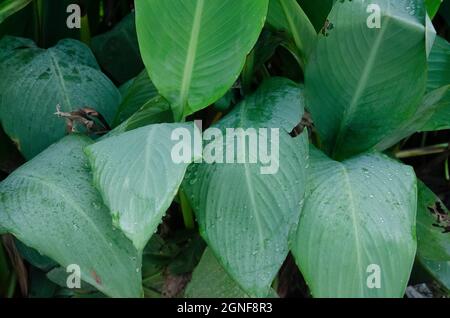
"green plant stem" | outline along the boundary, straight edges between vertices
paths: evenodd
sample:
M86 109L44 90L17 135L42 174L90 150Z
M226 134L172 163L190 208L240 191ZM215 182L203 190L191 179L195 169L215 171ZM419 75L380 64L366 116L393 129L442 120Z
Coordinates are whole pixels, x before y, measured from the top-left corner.
M8 298L12 298L14 295L16 289L17 281L16 273L14 272L13 272L10 278L10 282L8 288L6 297Z
M188 229L193 229L195 228L195 224L193 214L193 212L186 196L183 190L181 188L179 191L179 196L182 213L185 226Z
M254 73L255 52L255 50L252 50L248 56L247 56L243 71L242 72L242 87L245 94L250 92Z
M447 158L445 162L445 177L447 181L450 181L449 165L449 158Z
M88 15L87 14L81 18L81 24L80 37L81 41L87 45L90 45L91 39L91 34L90 30L89 23Z
M42 46L42 30L42 17L43 5L42 0L35 0L33 1L34 13L34 39L38 46Z
M442 153L449 151L449 145L450 144L446 143L445 144L441 144L425 147L406 150L399 151L395 154L396 158L401 159L413 157L423 156L428 155Z

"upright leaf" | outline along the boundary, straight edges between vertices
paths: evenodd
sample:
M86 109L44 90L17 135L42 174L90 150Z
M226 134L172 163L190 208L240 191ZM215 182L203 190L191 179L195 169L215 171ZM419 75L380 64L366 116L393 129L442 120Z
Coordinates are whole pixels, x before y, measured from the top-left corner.
M297 49L296 52L303 66L305 65L315 45L317 37L317 34L313 26L304 12L296 0L270 0L267 20L268 24L279 30L285 31L289 33L293 40Z
M413 116L421 100L425 89L426 73L426 50L425 31L426 13L422 0L402 1L379 0L369 3L378 6L371 9L370 13L367 1L361 0L337 1L328 18L328 23L319 36L318 44L307 68L305 81L307 104L327 153L338 159L346 158L371 148L406 119ZM379 28L377 24L376 13L379 7L381 16Z
M427 90L429 91L437 89L450 84L450 44L444 39L440 37L437 37L428 60L428 73ZM442 130L450 128L450 94L446 98L447 106L440 107L428 120L426 124L420 128L423 131L429 131Z
M132 130L145 126L153 124L165 123L169 123L173 122L173 115L168 102L161 96L157 96L147 102L136 112L130 117L121 124L115 128L105 136L102 138L106 138L111 136L118 135L124 132Z
M113 228L107 208L103 205L100 195L93 187L87 161L82 149L92 142L86 137L71 135L50 147L34 159L17 170L0 184L0 225L15 236L22 242L54 260L65 268L73 263L80 267L82 279L107 295L115 297L139 297L141 293L140 260L137 252L123 234Z
M428 62L428 70L427 91L430 91L446 85L450 85L450 43L441 37L437 36L431 51Z
M437 13L443 0L425 0L427 11L431 19L433 19Z
M314 297L403 297L412 267L416 250L415 229L417 198L416 179L412 169L380 154L366 154L341 162L333 161L317 150L311 150L311 164L307 195L297 231L291 247L297 263L309 286Z
M114 126L124 121L130 117L136 112L145 104L152 99L158 95L157 91L150 79L146 70L143 70L130 84L126 91L123 95L123 100L119 107L116 115L114 121Z
M377 150L382 151L394 145L403 139L417 132L429 129L432 125L436 124L436 121L432 119L438 114L450 109L450 85L448 85L434 90L425 95L421 104L414 115L414 116L400 124L395 130L383 138L375 147ZM441 122L446 120L446 118L441 118Z
M188 162L176 163L172 157L172 151L178 143L171 137L175 130L194 136L194 123L189 124L160 124L147 126L105 139L87 148L86 153L92 166L95 186L99 189L105 203L109 207L112 214L114 225L122 230L128 238L130 238L137 249L142 250L149 239L157 228L175 196L182 181L187 167L194 158L192 152ZM183 139L183 148L188 149L192 148L190 139Z
M28 5L31 1L32 0L1 0L0 3L0 24L8 17Z
M28 159L32 158L51 144L65 135L65 121L54 115L57 105L61 105L61 111L68 112L87 106L95 109L100 112L110 123L120 101L120 95L118 91L108 78L102 74L90 50L83 44L74 40L62 40L55 47L45 50L38 48L30 40L18 38L4 37L0 42L0 117L1 123L5 131L16 143L23 154Z
M144 62L152 80L159 91L172 105L176 120L180 119L210 105L223 96L236 80L244 65L246 56L256 42L264 23L268 5L268 0L249 1L235 0L193 0L177 1L155 0L136 1L136 21L139 43Z
M288 234L298 219L302 203L305 187L308 145L307 134L303 133L294 139L288 134L298 123L303 113L303 100L301 88L287 79L274 78L264 82L256 92L241 103L227 116L204 133L211 142L204 147L204 159L212 152L229 156L232 160L223 158L210 163L195 164L189 167L183 187L195 212L201 233L223 267L249 296L266 297L271 283L288 253ZM263 174L262 166L268 168L269 163L262 163L259 151L264 151L261 140L266 141L272 154L272 169L276 164L279 169L273 169L272 174ZM259 133L258 151L250 146L255 140L258 128L275 129L279 134L279 141L272 132L265 134ZM228 137L229 128L240 128L242 133L233 138ZM253 137L251 129L256 129Z

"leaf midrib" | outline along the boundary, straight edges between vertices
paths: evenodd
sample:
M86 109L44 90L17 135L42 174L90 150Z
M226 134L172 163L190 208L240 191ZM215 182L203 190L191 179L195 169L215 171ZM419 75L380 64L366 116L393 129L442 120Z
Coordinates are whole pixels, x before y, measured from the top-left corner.
M257 225L260 247L261 249L264 248L264 241L263 230L261 220L258 211L254 192L251 180L251 177L248 168L248 163L244 159L244 164L246 187L248 188L251 206L253 206L252 212L254 216ZM247 104L241 106L239 113L239 118L240 116L239 125L242 129L246 126L244 124L246 117L245 107ZM243 142L240 144L245 148L245 143ZM245 149L243 149L243 153L246 153Z
M48 51L52 65L61 88L63 93L63 96L69 109L72 109L72 106L70 100L68 96L68 91L63 78L62 77L62 72L59 66L59 64L55 56L51 50L50 48Z
M354 114L355 113L359 102L367 86L368 80L370 79L370 75L375 65L377 55L378 55L381 46L384 42L383 41L386 31L389 27L390 17L385 15L385 23L378 34L373 46L371 50L365 66L358 81L358 84L355 90L350 103L348 107L344 111L340 124L337 137L333 147L333 156L335 156L339 146L341 145L344 131L348 124L353 118Z
M188 105L187 98L188 100L188 93L191 85L193 69L194 69L195 59L197 51L201 25L203 9L205 0L198 0L196 6L193 24L190 37L189 44L184 67L182 83L181 82L180 97L181 106L184 110Z
M107 247L111 251L115 251L111 248L109 243L101 232L98 227L92 220L84 211L84 210L77 205L75 201L65 195L65 193L58 187L49 182L45 181L45 179L41 176L36 175L27 173L28 174L19 173L15 175L20 178L27 179L34 181L50 189L61 196L64 200L76 210L80 212L80 215L84 217L88 222L92 226L102 239ZM120 257L114 252L110 254L112 254L120 265Z
M357 263L358 274L360 278L360 282L363 282L364 280L361 270L362 266L361 254L361 250L360 239L361 239L358 228L357 215L357 211L355 207L355 201L353 195L349 174L347 169L344 164L340 164L344 177L344 181L348 190L349 198L349 203L350 207L352 224L353 228L355 243L355 248ZM361 289L361 292L363 292L362 284L358 284Z

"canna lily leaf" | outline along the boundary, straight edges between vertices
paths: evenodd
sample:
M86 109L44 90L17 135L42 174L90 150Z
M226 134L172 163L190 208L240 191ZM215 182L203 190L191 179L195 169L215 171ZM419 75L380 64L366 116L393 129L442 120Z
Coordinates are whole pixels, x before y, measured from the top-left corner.
M412 169L380 154L364 154L342 162L333 161L316 149L311 149L311 164L307 195L297 231L291 244L291 248L297 263L309 286L314 297L402 297L410 275L416 250L415 229L417 198L416 179ZM370 275L379 273L379 285L369 285L378 283Z
M204 148L204 159L216 148L216 153L229 154L233 148L234 154L229 161L195 164L189 167L183 186L197 218L201 234L217 257L220 264L249 296L265 297L269 293L271 283L288 253L288 235L298 219L305 189L308 143L307 134L303 133L294 139L288 134L298 123L303 114L303 104L302 89L287 79L273 78L263 83L257 91L242 102L229 114L206 132L204 138L211 133L210 142ZM245 140L252 137L248 128L260 128L279 129L279 141L272 135L260 135L259 141L269 139L268 143L274 154L279 143L279 167L264 175L261 168L268 165L256 160L250 161L258 156ZM227 135L228 128L241 128L243 133L232 140ZM234 139L240 142L240 146L234 147ZM245 149L245 154L239 154L237 149ZM245 133L249 133L250 137L245 137Z
M1 0L0 3L0 24L8 17L28 5L31 1L32 0Z
M145 69L130 83L123 95L123 100L119 107L116 115L114 121L114 126L121 123L126 120L134 114L144 106L148 102L157 96L158 94L156 89L152 83Z
M91 143L90 139L72 134L53 145L13 173L0 184L0 225L28 246L51 258L65 268L72 264L79 265L81 272L81 279L110 297L139 297L141 293L141 279L140 275L141 261L131 242L119 231L114 229L107 208L103 205L100 195L93 187L87 161L83 153L83 148Z
M223 96L231 87L238 77L244 65L246 57L256 42L264 23L268 5L268 0L249 1L235 0L190 0L178 1L156 0L142 0L136 2L136 19L137 31L142 57L152 80L159 91L171 104L176 121L212 104Z
M426 81L426 46L425 35L426 13L422 0L402 1L379 0L370 2L380 8L380 28L377 28L376 9L372 9L375 13L373 20L368 10L368 2L363 0L336 1L328 19L328 23L320 34L316 49L306 70L305 83L307 104L326 152L335 159L344 159L372 148L400 124L414 115L424 94Z
M56 46L46 50L40 49L30 40L6 36L0 42L0 116L1 123L6 133L14 140L25 157L30 159L64 136L66 122L54 114L59 103L62 112L70 112L86 106L93 108L102 114L107 122L111 122L121 97L117 89L106 76L101 73L94 57L88 47L80 42L73 40L62 40Z
M437 37L428 60L428 72L427 91L435 90L441 88L441 87L450 85L450 43L441 37ZM428 120L426 124L421 127L421 131L432 131L448 129L450 128L450 93L443 102L447 102L447 106L439 107L433 115Z
M314 48L317 37L317 34L313 26L304 12L296 0L270 0L267 19L267 23L276 29L279 30L288 32L292 38L297 50L295 52L298 56L302 66L305 65L311 53Z
M157 228L175 196L182 181L187 167L195 159L193 152L189 162L175 163L171 152L178 143L172 139L172 133L177 129L187 131L192 137L194 133L194 124L158 124L146 126L104 139L86 149L86 153L92 166L95 186L99 189L105 203L111 211L114 225L122 230L133 243L137 249L141 251ZM183 141L191 150L191 142L187 139Z

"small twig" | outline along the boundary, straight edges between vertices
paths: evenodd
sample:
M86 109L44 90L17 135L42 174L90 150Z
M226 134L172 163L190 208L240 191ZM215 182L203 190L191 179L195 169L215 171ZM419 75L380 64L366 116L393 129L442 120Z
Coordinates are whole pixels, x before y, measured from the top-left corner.
M98 134L98 135L103 134L111 130L111 129L104 117L98 112L94 109L89 107L83 107L75 111L69 112L61 112L61 106L58 104L56 107L55 115L61 118L66 118L66 128L69 134L77 131L75 127L76 123L80 123L82 125L86 128L88 132L92 132ZM100 122L100 127L94 120L94 118Z
M413 157L423 156L435 154L444 153L449 151L449 145L450 144L446 143L445 144L441 144L430 146L420 148L416 148L412 149L399 151L395 154L396 158L401 159Z

